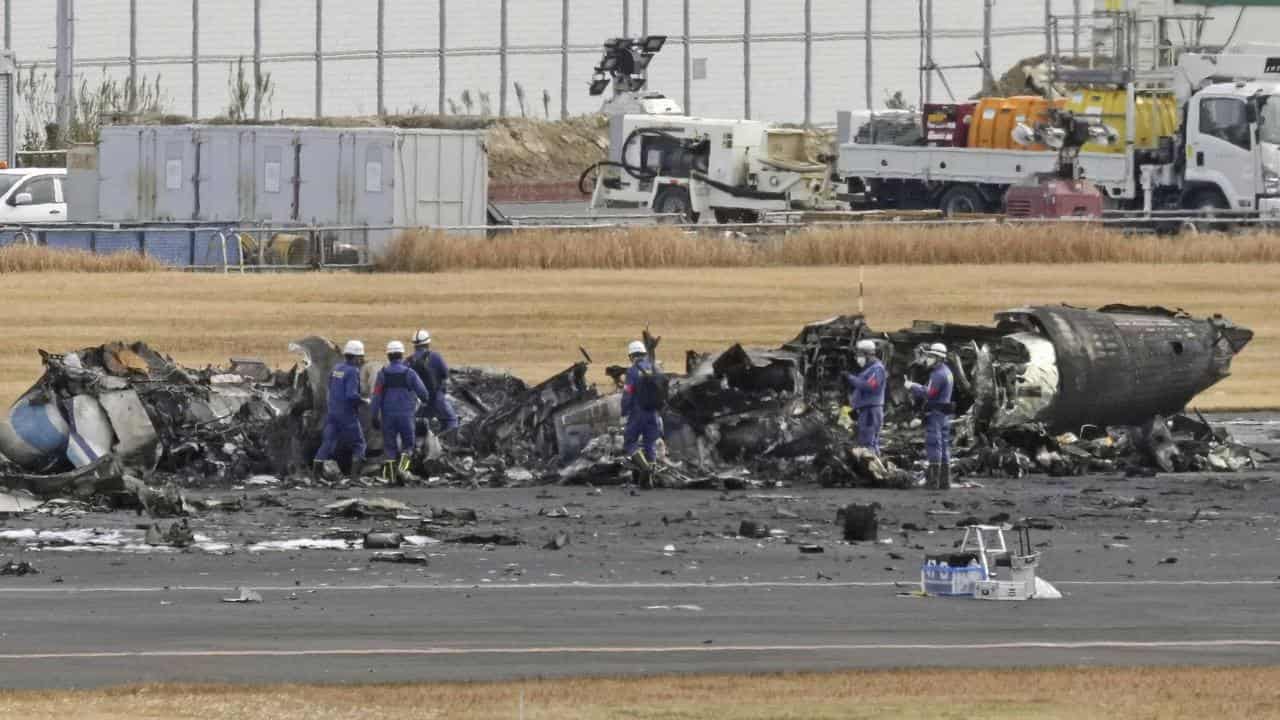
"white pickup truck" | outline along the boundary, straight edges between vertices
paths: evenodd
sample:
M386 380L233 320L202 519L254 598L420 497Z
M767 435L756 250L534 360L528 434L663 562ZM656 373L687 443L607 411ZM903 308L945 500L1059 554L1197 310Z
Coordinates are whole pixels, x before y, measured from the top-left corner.
M67 211L63 190L63 184L66 178L66 170L61 168L23 168L0 170L0 225L15 225L46 222L66 222Z

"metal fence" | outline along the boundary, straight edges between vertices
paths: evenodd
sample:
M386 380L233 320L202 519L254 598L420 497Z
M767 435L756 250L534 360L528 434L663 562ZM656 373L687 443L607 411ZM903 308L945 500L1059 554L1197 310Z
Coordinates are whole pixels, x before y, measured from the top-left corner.
M1149 212L1109 211L1101 218L1000 218L979 216L948 219L926 212L910 211L872 215L844 212L772 213L758 223L685 225L673 217L631 216L544 216L508 217L509 225L424 228L391 225L325 226L304 225L164 223L137 224L53 223L22 226L0 226L0 247L19 245L88 252L96 254L130 253L150 257L177 270L249 273L267 271L344 270L372 270L379 251L404 232L437 231L463 235L480 244L513 233L557 230L578 235L583 243L598 242L600 231L625 229L656 222L716 241L724 240L726 229L748 246L768 237L783 243L792 232L815 229L912 227L936 231L936 238L943 239L951 229L966 226L1024 225L1036 227L1082 225L1113 230L1125 234L1273 231L1280 226L1280 217L1258 217L1242 211L1197 212L1175 210ZM859 236L850 233L849 243L860 242Z
M498 115L513 115L514 65L537 64L539 81L559 90L559 115L586 108L585 86L601 42L609 35L668 34L670 51L657 62L658 88L682 99L687 109L714 104L717 112L791 120L828 121L832 107L879 106L888 89L905 90L911 100L968 96L1003 65L1043 51L1048 44L1046 18L1051 14L1079 16L1092 11L1093 0L887 0L583 0L360 0L238 0L239 13L251 14L251 35L244 17L226 17L228 1L179 0L127 0L76 5L75 0L28 4L4 0L6 47L13 47L14 21L45 31L45 15L58 32L23 33L17 48L21 65L55 67L60 99L69 106L78 82L64 82L93 68L111 68L136 83L147 66L166 69L167 77L189 73L190 116L209 115L209 99L219 89L209 76L242 58L251 65L254 93L249 114L260 118L266 105L261 80L271 69L290 68L285 115L323 115L348 94L373 95L373 109L381 115L401 101L405 88L435 85L434 112L451 114L451 93L480 84L496 92ZM362 68L359 82L333 64ZM1071 42L1078 50L1083 42L1077 22ZM139 50L162 44L167 51L159 55ZM127 23L127 54L121 36ZM407 84L404 73L421 74ZM716 68L708 75L708 57Z

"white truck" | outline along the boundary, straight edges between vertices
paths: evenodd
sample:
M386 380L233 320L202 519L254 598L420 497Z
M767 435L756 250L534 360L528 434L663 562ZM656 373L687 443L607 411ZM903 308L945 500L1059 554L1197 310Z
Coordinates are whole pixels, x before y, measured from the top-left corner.
M1133 210L1227 210L1241 214L1280 218L1280 53L1274 55L1245 53L1183 54L1173 74L1181 121L1178 132L1153 149L1134 148L1134 83L1128 83L1126 144L1123 153L1082 152L1077 160L1084 178L1098 185L1112 207ZM1045 151L890 145L843 142L839 145L836 171L855 207L940 208L946 213L1000 211L1007 188L1034 175L1054 172L1057 153Z

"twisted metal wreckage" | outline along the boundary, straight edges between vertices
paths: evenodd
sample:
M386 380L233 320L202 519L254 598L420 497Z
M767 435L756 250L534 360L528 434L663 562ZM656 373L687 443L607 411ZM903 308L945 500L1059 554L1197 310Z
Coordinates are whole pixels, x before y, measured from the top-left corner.
M921 453L918 421L902 378L924 379L918 349L935 341L947 343L956 377L955 474L965 476L1242 469L1266 459L1258 451L1233 443L1224 431L1180 413L1193 396L1228 376L1231 360L1253 336L1220 316L1196 320L1182 311L1113 305L1095 311L1063 306L1030 307L999 312L992 326L919 321L901 331L877 333L857 314L807 324L796 338L775 349L749 349L737 344L717 354L686 353L684 374L672 374L659 483L675 487L740 487L783 480L838 485L906 487L918 484L911 470ZM192 484L233 482L260 473L300 478L320 440L329 372L340 359L337 346L322 337L309 337L290 344L300 361L289 370L273 370L259 360L233 359L227 368L186 369L142 343L115 343L62 354L41 353L46 372L0 421L0 484L46 496L142 492L152 477ZM449 388L463 424L458 434L444 441L427 434L420 443L413 474L433 482L503 485L539 483L622 483L630 467L621 455L620 395L599 393L586 379L590 356L584 359L532 388L511 375L479 368L454 369ZM852 367L855 341L874 339L891 376L882 458L855 446L849 430L844 373ZM367 433L373 454L380 451L379 433ZM617 382L626 368L610 367L606 373ZM659 339L644 335L656 357ZM371 379L376 367L372 362L362 371Z

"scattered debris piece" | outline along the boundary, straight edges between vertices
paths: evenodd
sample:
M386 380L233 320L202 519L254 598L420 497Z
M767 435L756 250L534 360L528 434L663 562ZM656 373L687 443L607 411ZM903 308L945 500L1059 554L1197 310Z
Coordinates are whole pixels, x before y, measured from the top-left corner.
M370 562L377 562L401 564L424 565L429 565L429 560L425 555L419 554L410 555L404 552L397 551L395 552L376 552L371 555Z
M34 565L28 561L20 561L10 560L0 567L0 576L17 576L19 577L34 574L39 574L39 570Z
M261 594L254 590L241 586L236 586L235 591L236 595L232 597L226 597L222 598L222 602L227 603L237 603L241 604L258 603L264 602Z
M402 534L394 532L371 532L363 535L363 547L366 549L398 549L406 541Z
M851 504L842 509L842 513L837 516L837 523L842 521L844 540L851 542L875 542L878 538L878 524L877 511L880 505L873 503L869 505Z
M543 549L552 550L559 550L565 548L570 542L569 534L562 532L558 532L550 541L543 546Z

